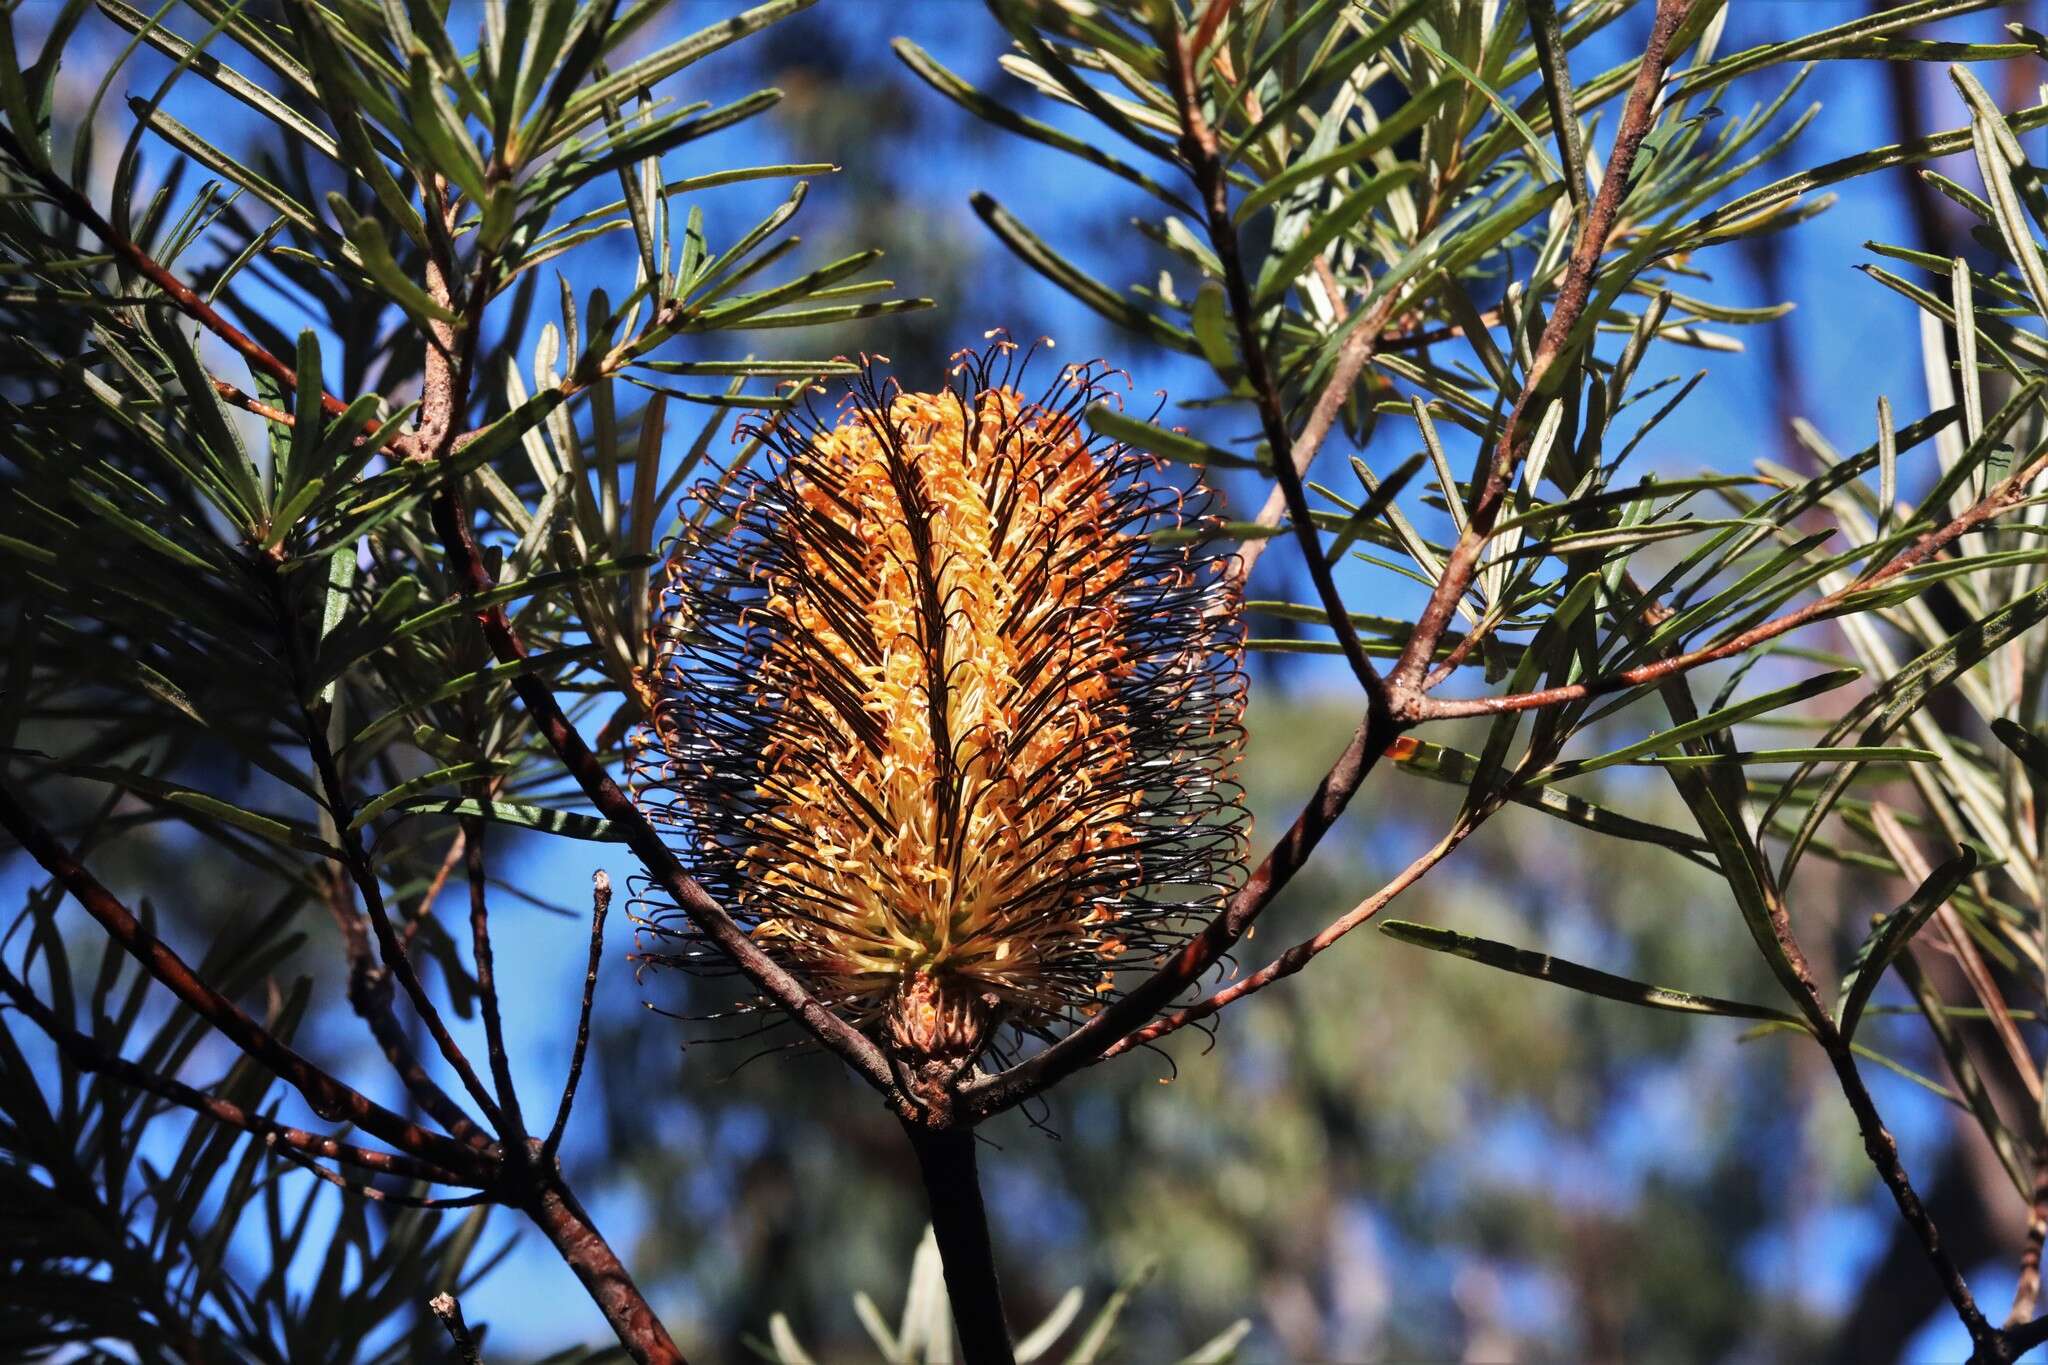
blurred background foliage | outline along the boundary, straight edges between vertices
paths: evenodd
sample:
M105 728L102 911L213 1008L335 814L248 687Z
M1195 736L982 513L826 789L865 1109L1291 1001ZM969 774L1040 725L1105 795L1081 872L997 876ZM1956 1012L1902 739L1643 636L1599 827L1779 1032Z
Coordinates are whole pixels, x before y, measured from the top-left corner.
M1100 1299L1145 1261L1158 1264L1124 1312L1128 1360L1191 1347L1247 1316L1246 1360L1876 1360L1960 1353L1937 1290L1867 1166L1822 1059L1772 1038L1743 1042L1741 1025L1632 1011L1360 935L1302 976L1220 1016L1214 1049L1192 1031L1063 1086L1043 1111L991 1124L984 1168L1014 1320L1038 1322L1074 1284ZM780 1311L821 1361L864 1349L850 1294L897 1294L926 1218L898 1127L831 1058L686 1043L686 1030L646 1008L614 950L600 999L585 1106L564 1150L574 1179L679 1337L708 1359L741 1359ZM700 68L708 99L773 84L786 99L700 154L708 162L830 160L804 213L806 263L878 245L901 289L937 307L804 335L803 354L869 351L923 377L994 325L1127 367L1138 391L1200 392L1206 367L1112 328L1020 264L976 222L968 194L991 188L1098 278L1144 279L1172 262L1125 227L1140 193L986 128L931 92L889 50L905 34L979 87L1000 87L1004 34L971 0L834 0L797 14ZM1747 351L1705 356L1710 381L1646 447L1646 466L1672 472L1807 459L1789 433L1794 414L1861 440L1875 393L1920 393L1912 308L1850 272L1865 237L1969 251L1959 212L1900 169L1842 186L1843 204L1797 232L1755 238L1713 260L1712 297L1750 305L1790 298L1799 311L1744 335ZM1398 905L1398 914L1739 998L1769 998L1769 977L1712 878L1661 849L1585 838L1511 808ZM580 903L593 866L630 872L617 849L505 837L494 875L533 899L501 909L500 968L519 1071L545 1086L564 1063L582 969ZM1995 1161L1965 1123L1905 1082L1877 1074L1871 1083L1944 1230L1998 1302L2023 1232ZM1302 939L1429 844L1456 806L1456 790L1387 772L1259 926L1258 945ZM1279 829L1355 720L1345 676L1325 659L1277 654L1257 658L1246 779L1262 831ZM1841 61L1821 66L1801 94L1825 110L1795 146L1743 184L1966 119L1938 67ZM94 851L102 880L146 893L181 942L266 913L276 893L190 834L155 824ZM531 1359L603 1336L603 1325L547 1249L497 1216L479 1234L504 1260L463 1297L495 1360ZM1860 12L1848 3L1735 0L1723 51L1809 31ZM338 1000L340 954L325 918L303 915L277 976L311 975L318 999ZM215 142L253 151L265 130L195 82L166 104ZM352 1020L313 1010L298 1042L349 1075L377 1075L377 1057ZM57 98L75 112L121 46L112 29L84 27ZM1843 944L1897 888L1853 867L1835 872ZM1588 795L1615 789L1651 818L1684 818L1665 786L1613 769ZM715 239L749 222L784 191L741 184L708 210ZM632 276L631 238L618 237L569 266L577 288ZM2008 21L2048 26L2038 7L2016 5L1930 27L1926 36L1982 38ZM1589 45L1591 70L1639 53L1648 9L1626 15ZM394 1304L379 1341L440 1350L431 1321L413 1304ZM649 47L738 7L688 0L636 40ZM375 337L361 336L329 386L351 394L376 372ZM301 1234L309 1265L346 1230L327 1198ZM1989 67L2012 104L2033 103L2039 61ZM145 51L115 81L146 92L164 67ZM1933 1073L1932 1044L1902 1027L1898 1055ZM102 792L52 783L81 820ZM17 901L33 883L17 861L3 875ZM262 780L223 767L220 787Z

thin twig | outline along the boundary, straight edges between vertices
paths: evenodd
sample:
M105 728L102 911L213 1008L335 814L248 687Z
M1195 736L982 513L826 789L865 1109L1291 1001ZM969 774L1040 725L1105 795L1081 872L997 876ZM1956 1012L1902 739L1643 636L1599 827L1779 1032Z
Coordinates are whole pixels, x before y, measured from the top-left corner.
M495 1188L458 1196L425 1196L379 1188L322 1165L297 1149L277 1143L274 1133L265 1138L266 1145L286 1160L350 1195L374 1203L382 1203L401 1208L441 1210L476 1207L500 1202L500 1195Z
M1461 822L1370 897L1308 939L1289 948L1263 968L1166 1017L1157 1020L1115 1042L1101 1054L1104 1060L1149 1043L1214 1014L1232 1003L1302 970L1313 958L1368 921L1432 869L1478 827L1479 820L1468 819Z
M1914 545L1878 569L1858 577L1833 592L1721 642L1685 653L1671 655L1583 682L1514 695L1469 699L1443 699L1396 694L1405 717L1418 721L1492 715L1567 704L1671 678L1701 666L1743 654L1794 629L1829 618L1844 610L1850 596L1878 587L1932 559L1955 540L2025 501L2029 487L2048 467L2048 445L2037 455L1980 501L1948 523L1924 534Z
M1411 332L1392 331L1381 334L1375 349L1380 352L1400 352L1422 349L1448 341L1463 338L1467 329L1460 323L1436 328ZM1489 309L1479 315L1480 321L1489 326L1498 325L1501 315L1499 309Z
M295 426L295 417L289 412L260 401L226 380L214 378L210 382L216 393L226 402L278 424L288 426Z
M465 1319L460 1305L453 1295L443 1292L430 1299L427 1306L446 1331L456 1351L457 1358L462 1365L480 1365L481 1358L478 1346Z
M1352 329L1342 343L1330 378L1317 398L1301 433L1292 442L1292 463L1298 477L1305 480L1322 443L1332 429L1360 375L1387 338L1379 330L1396 302L1391 294L1372 320ZM1243 540L1224 574L1232 598L1241 596L1254 569L1270 542L1265 536ZM1318 254L1313 263L1314 275L1338 327L1349 321L1350 312L1343 289L1325 255ZM1288 506L1286 489L1276 481L1253 524L1270 529L1278 525ZM1255 124L1263 115L1261 103L1250 86L1239 86L1247 118ZM1219 75L1233 81L1226 48L1218 51L1213 62Z
M469 884L472 943L478 992L478 1006L485 1028L488 1059L504 1126L501 1135L508 1146L524 1151L526 1127L511 1073L496 982L490 932L482 821L474 817L463 817L465 867ZM474 784L480 791L484 784Z
M551 1167L564 1136L580 1080L589 1041L595 988L600 968L605 922L612 897L612 887L608 874L601 868L593 873L592 918L588 962L579 1012L576 1036L567 1076L554 1121L543 1144L541 1161L544 1167Z
M1391 292L1342 342L1330 378L1313 405L1301 432L1292 442L1291 463L1297 482L1303 481L1357 381L1386 340L1380 330L1398 302ZM1270 540L1259 538L1243 542L1227 575L1227 582L1240 594ZM1277 481L1256 519L1256 525L1269 528L1277 525L1289 506L1287 486ZM1341 324L1347 311L1334 279L1323 279L1324 290Z
M346 997L353 1011L362 1019L390 1065L423 1111L452 1135L480 1150L488 1149L493 1140L431 1076L420 1061L410 1033L398 1021L394 1008L395 993L391 973L382 965L372 941L367 918L355 907L354 884L345 868L329 864L315 872L341 936L344 956L349 969Z
M1941 1241L1939 1231L1915 1191L1901 1161L1895 1140L1886 1128L1860 1076L1850 1044L1830 1026L1818 1035L1857 1121L1867 1155L1921 1245L1924 1255L1975 1346L1974 1361L2003 1362L2010 1360L2008 1339L1987 1321L1976 1302L1961 1271Z
M458 828L427 888L408 913L401 908L400 943L402 948L409 951L412 941L432 913L434 904L457 866L463 865L465 839L462 830Z
M1918 1241L1928 1263L1973 1342L1973 1361L2001 1364L2009 1360L2003 1335L1986 1320L1954 1259L1943 1244L1937 1226L1912 1185L1896 1146L1861 1078L1851 1043L1837 1026L1794 931L1785 897L1764 868L1757 879L1765 896L1769 930L1798 987L1791 992L1827 1057L1855 1116L1867 1156ZM1719 799L1705 787L1709 779L1700 771L1672 770L1689 803ZM1662 689L1681 723L1696 716L1685 681L1672 679ZM1708 741L1703 738L1687 746L1690 751L1703 751Z
M355 807L349 796L322 717L310 709L301 708L302 736L334 824L341 865L348 871L370 921L382 965L403 990L446 1063L452 1069L493 1128L503 1135L507 1129L499 1106L455 1040L415 970L385 906L381 885L359 829L353 827ZM304 672L300 664L296 633L290 635L296 671Z

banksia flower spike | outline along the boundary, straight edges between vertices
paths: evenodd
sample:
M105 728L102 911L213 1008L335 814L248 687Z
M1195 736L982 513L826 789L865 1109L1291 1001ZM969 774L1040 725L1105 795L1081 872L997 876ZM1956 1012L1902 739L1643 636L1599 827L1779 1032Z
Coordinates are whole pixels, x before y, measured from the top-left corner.
M765 949L806 979L819 998L908 1059L966 1063L1003 1027L1048 1038L1112 997L1123 973L1152 970L1236 883L1246 823L1233 773L1242 738L1241 627L1221 559L1198 536L1207 495L1174 489L1153 459L1091 435L1082 414L1108 393L1103 366L1069 367L1035 400L1016 388L1027 357L1006 341L957 357L949 388L911 394L867 371L829 424L809 410L754 424L769 463L714 492L716 530L677 545L660 591L652 720L639 738L638 798L679 833L679 852ZM725 964L674 906L642 905L647 962L718 972Z

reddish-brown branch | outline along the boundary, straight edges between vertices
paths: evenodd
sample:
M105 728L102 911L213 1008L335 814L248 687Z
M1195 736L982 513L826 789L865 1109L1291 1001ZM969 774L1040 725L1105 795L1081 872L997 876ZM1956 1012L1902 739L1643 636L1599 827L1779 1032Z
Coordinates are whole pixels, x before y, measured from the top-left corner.
M1476 820L1461 821L1442 839L1371 896L1308 939L1289 948L1263 968L1166 1017L1160 1018L1120 1039L1101 1054L1102 1061L1147 1044L1209 1016L1240 999L1302 970L1308 962L1372 918L1432 869L1478 827Z
M195 974L187 963L145 927L16 800L11 791L0 785L0 823L137 962L224 1037L296 1089L321 1119L349 1122L403 1151L469 1178L490 1179L495 1163L456 1139L407 1120L351 1088L274 1037L264 1027Z
M434 1163L407 1155L364 1148L282 1123L123 1058L93 1038L67 1026L4 966L0 966L0 992L59 1048L72 1065L82 1071L102 1075L261 1138L274 1148L287 1148L306 1157L335 1160L372 1173L450 1185L481 1185L481 1177L461 1175Z
M168 300L219 338L256 369L271 376L286 388L296 392L298 380L294 369L226 320L214 307L108 222L85 195L24 148L7 129L0 129L0 149L18 164L66 214L93 232L109 249L165 294ZM340 415L348 405L323 391L320 404L329 415Z
M1447 558L1433 593L1389 678L1398 712L1409 720L1426 718L1420 707L1425 670L1476 573L1483 550L1533 433L1528 420L1589 301L1599 265L1629 189L1636 156L1654 121L1657 98L1671 58L1670 43L1690 9L1692 0L1659 0L1649 37L1621 118L1601 186L1571 256L1521 390L1505 422L1467 513L1467 525Z
M1744 654L1794 629L1829 618L1843 610L1852 596L1883 585L1936 556L1955 540L2018 505L2026 497L2029 486L2048 468L2048 450L2043 451L1971 508L1943 526L1927 532L1898 557L1829 594L1713 645L1659 659L1584 682L1508 696L1452 700L1404 695L1396 699L1407 716L1419 721L1499 714L1565 704L1668 679L1701 666Z
M226 380L215 378L210 381L216 393L225 401L234 406L262 417L269 421L287 426L295 425L295 418L291 413L260 401Z
M549 1239L604 1314L623 1345L639 1365L686 1365L683 1353L647 1303L624 1265L567 1187L552 1179L544 1183L524 1211Z

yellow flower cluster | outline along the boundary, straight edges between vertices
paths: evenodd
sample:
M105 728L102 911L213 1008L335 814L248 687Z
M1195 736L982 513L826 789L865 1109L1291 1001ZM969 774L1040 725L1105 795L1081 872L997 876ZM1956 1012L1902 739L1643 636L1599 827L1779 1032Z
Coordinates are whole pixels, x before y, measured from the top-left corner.
M639 799L684 833L696 875L776 958L802 974L820 999L912 1056L963 1059L976 1055L1000 1024L1040 1037L1099 1006L1126 968L1147 968L1184 940L1190 917L1215 903L1239 874L1244 816L1231 775L1241 738L1240 628L1219 559L1188 534L1199 500L1159 481L1149 458L1089 434L1084 409L1107 396L1101 370L1071 367L1037 400L1019 392L1015 349L1002 342L954 371L964 382L934 393L906 393L866 375L833 421L802 414L756 428L777 459L709 491L718 515L672 554L663 588L651 720L635 776ZM676 947L643 958L711 973L722 969L679 907L654 906L640 919L645 932Z
M1133 839L1126 817L1142 795L1115 781L1132 757L1124 720L1114 705L1115 678L1127 670L1122 601L1098 588L1120 578L1139 542L1109 522L1104 471L1070 418L1032 413L1016 391L995 388L966 399L954 392L895 395L884 423L858 411L811 445L798 479L793 562L771 582L764 612L779 624L755 685L808 714L774 738L755 821L778 836L755 845L742 862L761 937L782 940L831 989L858 996L925 978L890 1016L900 1043L928 1053L972 1048L990 1007L1057 1008L1046 955L1084 942L1105 959L1119 954L1112 897L1097 876ZM1088 799L1103 784L1118 789L1107 803Z

